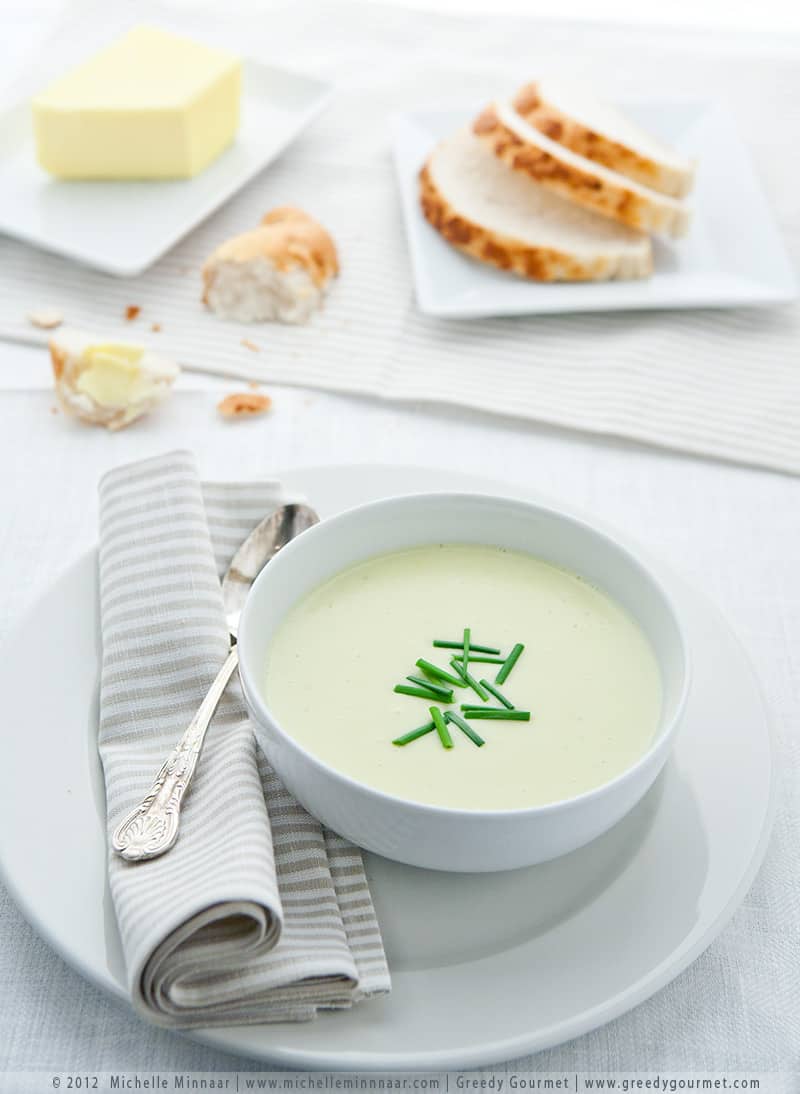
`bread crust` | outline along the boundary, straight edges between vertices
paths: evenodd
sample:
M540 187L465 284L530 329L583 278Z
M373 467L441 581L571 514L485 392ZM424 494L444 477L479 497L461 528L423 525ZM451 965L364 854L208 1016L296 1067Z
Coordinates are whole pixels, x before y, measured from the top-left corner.
M450 243L464 253L483 262L525 278L542 282L568 281L572 282L643 278L652 273L652 252L648 249L644 255L621 254L585 261L557 249L534 246L526 242L496 233L466 218L453 207L434 181L430 168L426 163L419 175L421 208L428 222Z
M473 131L502 161L567 199L642 232L662 232L675 237L684 235L688 228L688 211L682 207L660 202L656 193L652 199L629 186L623 175L617 180L604 179L591 171L556 157L546 150L524 140L501 120L494 105L486 108L473 123Z
M513 100L514 108L526 122L551 139L556 141L572 151L670 197L681 199L689 193L693 180L693 172L664 164L642 155L625 145L605 136L562 112L544 97L540 85L535 81L520 88Z
M48 347L50 352L52 368L55 380L59 381L63 375L67 360L67 355L52 340Z

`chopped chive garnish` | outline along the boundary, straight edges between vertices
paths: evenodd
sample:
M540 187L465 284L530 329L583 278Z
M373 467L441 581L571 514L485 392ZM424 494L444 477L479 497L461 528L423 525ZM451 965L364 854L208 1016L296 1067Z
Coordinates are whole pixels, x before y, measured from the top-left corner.
M441 711L438 707L432 706L430 709L430 713L442 744L445 749L453 749L453 742L443 715Z
M422 675L408 675L405 682L394 686L394 693L421 698L436 705L429 706L431 721L393 740L394 745L403 746L435 731L442 746L449 751L455 746L448 725L456 725L476 747L483 747L487 742L469 725L469 720L531 721L531 712L517 710L514 705L498 688L510 674L524 649L523 643L517 643L506 658L502 656L499 648L473 644L471 628L466 627L460 642L440 639L433 640L433 646L450 651L449 671L424 658L419 658L415 664ZM460 715L443 707L454 703L455 687L473 690L480 702L460 704ZM493 684L486 679L477 680L470 672L471 663L498 665L499 669ZM488 705L493 699L498 701L499 706Z
M495 678L495 683L501 684L506 680L516 663L524 649L524 645L518 642L513 648L502 667L498 672Z
M507 698L488 681L485 678L480 680L481 685L495 697L505 707L510 710L514 710L514 704L510 702Z
M463 649L463 641L449 641L436 639L432 642L433 646L438 648L462 651ZM470 643L470 647L471 651L493 655L499 655L501 651L498 648Z
M426 674L433 677L438 680L442 680L454 686L461 687L466 686L465 681L459 677L454 676L438 666L422 658L416 660L416 665Z
M481 747L485 744L485 740L478 735L465 721L453 712L450 711L445 713L445 720L459 727L465 734L477 747Z
M453 702L453 690L434 683L430 682L420 677L410 675L405 678L412 683L434 693L441 700L447 703Z
M462 678L476 693L483 701L488 700L488 694L475 679L474 679L457 658L453 658L450 663L456 671Z
M441 697L435 692L426 688L401 684L397 684L393 689L395 693L417 697L425 699L429 701L439 701Z
M470 708L464 712L464 716L469 719L483 719L502 720L529 721L531 716L530 712L526 711L512 710L508 710L504 708Z
M428 723L393 740L392 743L398 746L403 746L425 735L434 731L435 727L433 721Z

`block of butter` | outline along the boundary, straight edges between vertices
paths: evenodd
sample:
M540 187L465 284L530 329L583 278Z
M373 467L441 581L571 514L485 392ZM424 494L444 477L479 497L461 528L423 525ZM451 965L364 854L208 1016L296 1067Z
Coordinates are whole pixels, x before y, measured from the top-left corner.
M204 169L232 142L238 128L241 84L241 61L233 55L152 27L140 25L55 82L32 100L33 118L38 163L51 174L66 179L159 179L192 177Z

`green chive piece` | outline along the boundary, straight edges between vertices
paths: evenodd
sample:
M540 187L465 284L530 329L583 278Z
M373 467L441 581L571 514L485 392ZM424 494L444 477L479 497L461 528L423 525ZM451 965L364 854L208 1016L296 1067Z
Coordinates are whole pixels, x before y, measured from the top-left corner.
M503 684L511 672L524 649L524 645L518 642L514 647L494 679L496 684Z
M433 693L446 703L453 702L453 690L437 684L432 683L421 677L410 675L405 678L412 683L428 690Z
M474 678L469 673L457 658L451 659L451 665L462 678L476 693L483 702L488 700L488 694Z
M459 704L462 712L466 712L487 710L499 712L502 712L509 709L501 706L490 706L468 703Z
M509 710L502 708L471 708L464 712L465 718L472 719L508 720L517 721L530 721L531 715L529 711Z
M435 692L428 689L427 686L424 688L411 686L402 684L398 684L393 689L395 693L417 697L425 699L429 701L439 701L441 697Z
M470 650L471 630L470 628L465 628L463 634L463 649L462 662L465 670L468 670Z
M435 727L433 721L428 723L393 740L392 743L397 746L403 746L425 735L434 731Z
M437 648L456 650L460 651L463 650L463 641L450 641L434 639L432 645ZM501 651L498 648L475 644L471 644L470 649L474 652L483 653L493 655L499 655Z
M505 707L510 710L515 709L513 704L498 690L489 682L485 679L480 680L481 685L497 699Z
M483 656L475 656L471 651L469 658L469 663L476 663L497 664L501 665L505 663L505 659L501 657Z
M442 680L453 686L462 687L466 686L465 682L459 677L454 676L438 666L422 658L416 660L416 665L426 674L433 677L438 680Z
M477 747L481 747L485 744L485 740L478 735L465 721L453 712L448 711L445 715L445 720L459 727L465 734Z
M442 744L445 749L453 749L453 742L443 715L441 711L438 707L432 706L430 709L430 713Z

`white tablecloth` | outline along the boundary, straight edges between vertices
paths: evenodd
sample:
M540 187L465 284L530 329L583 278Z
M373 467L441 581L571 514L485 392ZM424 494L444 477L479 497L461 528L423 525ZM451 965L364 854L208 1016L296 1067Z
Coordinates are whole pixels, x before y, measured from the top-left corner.
M800 483L798 479L462 411L381 404L349 397L271 387L276 403L271 417L232 425L216 420L213 404L230 383L184 377L173 401L135 429L114 436L74 425L52 412L47 365L42 352L0 345L0 638L4 637L42 589L96 538L95 481L109 466L184 445L197 451L204 477L236 478L273 473L282 467L340 462L427 463L499 476L531 485L592 512L629 532L703 588L724 611L753 658L775 716L783 783L775 832L764 868L730 926L695 964L653 999L597 1032L517 1064L541 1070L800 1070L800 566ZM16 1091L12 1071L261 1070L263 1065L235 1058L150 1027L74 973L26 923L5 891L0 890L0 1091Z

